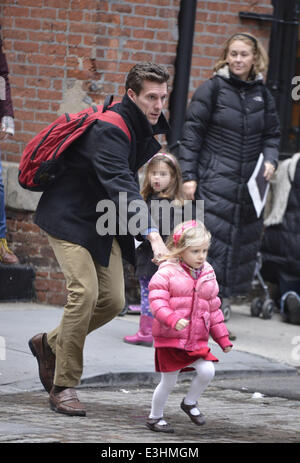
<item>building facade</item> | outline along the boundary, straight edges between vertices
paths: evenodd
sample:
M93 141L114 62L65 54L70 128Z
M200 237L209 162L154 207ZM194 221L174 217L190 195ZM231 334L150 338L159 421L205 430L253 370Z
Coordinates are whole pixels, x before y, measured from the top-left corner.
M24 147L30 139L63 112L76 112L94 103L102 103L106 95L113 93L116 100L123 96L125 77L129 69L138 61L152 61L166 65L171 74L170 93L176 73L176 60L181 34L178 26L180 13L195 4L195 15L193 27L193 42L186 100L186 104L195 90L201 83L212 75L212 68L219 55L221 46L231 34L248 31L258 36L268 51L275 5L271 0L205 1L181 0L68 0L64 2L56 0L20 0L13 2L2 0L0 4L1 22L1 33L10 70L10 78L15 114L16 133L13 139L1 143L2 159L8 168L13 165L14 173L7 177L8 181L15 174L15 189L17 190L17 167ZM22 263L33 266L35 271L35 289L37 301L60 305L64 304L66 296L65 282L44 234L33 223L34 206L28 206L29 201L18 192L21 201L15 201L13 194L7 205L8 231L8 240ZM129 289L135 285L128 282L129 301L134 303L135 293ZM166 115L170 118L170 108L166 107Z

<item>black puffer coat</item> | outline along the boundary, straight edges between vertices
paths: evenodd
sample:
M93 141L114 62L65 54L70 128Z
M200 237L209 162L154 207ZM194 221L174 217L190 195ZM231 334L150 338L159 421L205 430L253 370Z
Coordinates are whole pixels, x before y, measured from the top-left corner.
M205 224L212 234L213 238L209 255L209 259L215 270L220 287L220 294L225 297L246 292L249 288L253 275L257 252L260 246L262 227L262 219L258 220L247 188L247 183L254 169L260 153L263 152L266 161L277 163L280 134L279 122L273 98L263 84L262 77L258 77L254 80L245 82L237 78L229 72L228 65L218 71L217 75L200 86L195 93L187 112L179 154L179 159L184 181L196 180L198 184L196 199L204 200Z

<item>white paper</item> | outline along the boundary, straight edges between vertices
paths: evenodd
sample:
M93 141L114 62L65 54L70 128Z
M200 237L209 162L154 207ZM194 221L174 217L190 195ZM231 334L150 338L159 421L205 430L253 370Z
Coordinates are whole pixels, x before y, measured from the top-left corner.
M143 241L139 241L135 239L134 238L135 248L136 249L141 245Z
M263 153L260 153L259 159L253 172L247 184L250 196L251 196L256 213L258 218L259 218L263 209L265 205L267 196L269 189L269 182L264 178L263 174L265 169L264 162L264 158Z

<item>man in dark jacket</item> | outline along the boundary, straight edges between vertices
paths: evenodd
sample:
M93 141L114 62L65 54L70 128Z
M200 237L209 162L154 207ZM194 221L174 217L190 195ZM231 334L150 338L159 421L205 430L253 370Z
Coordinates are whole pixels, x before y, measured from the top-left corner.
M49 240L66 279L68 298L61 324L51 332L38 334L29 341L29 345L38 362L40 378L45 388L50 394L50 406L55 411L70 415L85 416L85 408L79 401L74 388L79 382L83 369L82 355L86 334L107 323L121 311L124 305L124 285L122 256L133 264L135 255L134 238L131 233L118 230L125 225L119 222L125 204L119 199L125 197L127 209L127 225L135 214L128 205L134 201L143 202L141 222L149 224L151 219L147 207L140 194L137 178L138 169L146 163L161 147L154 136L168 132L168 125L162 111L167 95L168 72L162 67L151 63L143 63L135 66L129 72L126 82L126 94L121 101L111 108L122 116L130 132L131 140L119 127L107 122L97 121L66 151L64 174L43 193L37 208L35 222L48 233ZM150 240L155 259L167 250L158 232L149 228L141 231L140 238ZM116 209L115 234L111 232L104 234L100 224L105 212L102 204L110 204Z
M13 106L11 96L9 78L8 79L9 71L5 55L2 48L2 41L0 36L0 140L4 140L14 135L14 117ZM15 264L19 262L18 258L14 254L8 247L6 237L6 224L5 201L4 186L2 178L1 149L0 151L0 262L7 264Z

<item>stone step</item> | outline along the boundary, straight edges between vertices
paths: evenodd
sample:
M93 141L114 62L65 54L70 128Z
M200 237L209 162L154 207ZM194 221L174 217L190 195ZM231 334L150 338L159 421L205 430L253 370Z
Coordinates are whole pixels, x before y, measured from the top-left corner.
M0 264L0 301L30 301L35 299L35 287L34 289L35 271L31 266L23 264L11 265Z

